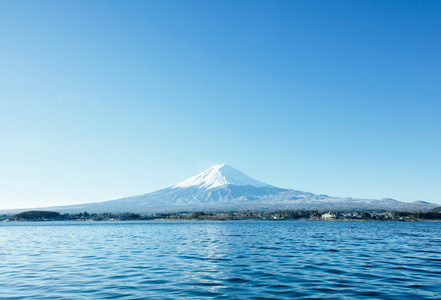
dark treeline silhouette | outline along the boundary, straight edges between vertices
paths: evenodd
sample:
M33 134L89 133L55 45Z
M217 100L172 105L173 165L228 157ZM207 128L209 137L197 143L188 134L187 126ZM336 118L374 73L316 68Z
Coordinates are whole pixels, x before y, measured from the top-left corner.
M61 214L57 212L51 211L28 211L17 214L11 217L11 219L20 221L23 220L29 221L50 220L58 220L62 219Z
M408 221L431 220L441 220L441 212L434 211L422 212L398 212L376 211L341 212L323 211L286 210L270 211L249 211L211 212L199 211L191 212L159 213L142 215L128 212L122 213L90 213L86 212L70 214L51 211L29 211L10 216L7 218L12 221L48 221L67 220L100 221L106 221L143 220L152 220L156 219L175 220L274 220L363 220L386 221Z
M74 214L60 214L59 212L49 211L29 211L10 216L8 220L17 221L42 221L73 220L89 220L93 221L108 220L135 220L148 219L148 217L133 213L108 213L90 214L86 212Z

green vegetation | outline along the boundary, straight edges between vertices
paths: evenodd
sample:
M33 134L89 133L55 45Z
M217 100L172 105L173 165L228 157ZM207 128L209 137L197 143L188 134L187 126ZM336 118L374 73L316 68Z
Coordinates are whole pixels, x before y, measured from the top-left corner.
M405 212L398 212L394 213L394 217L398 220L404 220L408 219L413 220L441 220L441 212L430 211L428 212L417 212L413 213Z
M26 212L20 213L11 217L11 220L26 221L34 221L53 220L60 220L61 218L61 214L57 212L51 211L28 211Z
M113 220L137 220L148 219L148 216L142 216L138 214L130 213L122 213L116 214L108 213L94 214L90 214L86 212L75 214L61 214L57 212L51 211L28 211L22 213L10 216L8 220L15 221L48 221L71 220L88 220L92 221Z
M73 214L61 214L57 212L49 211L28 211L8 217L12 221L55 221L59 220L88 221L114 221L137 220L153 220L157 219L164 220L361 220L384 221L413 221L436 220L441 220L441 212L432 211L424 212L391 212L381 211L339 212L308 211L300 210L281 210L277 211L241 211L219 212L206 212L202 211L190 212L162 213L143 215L128 212L124 213L102 213L98 214L85 212ZM4 221L7 216L3 216Z
M180 220L356 220L389 221L411 221L434 220L441 220L441 213L435 212L393 212L379 211L341 212L306 211L303 210L281 210L277 211L240 211L232 212L205 212L201 211L193 212L166 213L151 215L151 219Z

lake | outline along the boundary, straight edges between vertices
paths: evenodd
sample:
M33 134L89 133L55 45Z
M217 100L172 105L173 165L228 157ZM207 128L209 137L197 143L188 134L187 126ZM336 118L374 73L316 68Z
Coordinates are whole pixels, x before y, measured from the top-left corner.
M130 222L0 222L0 299L185 299L355 299L441 299L441 223L432 222L278 221L138 221Z

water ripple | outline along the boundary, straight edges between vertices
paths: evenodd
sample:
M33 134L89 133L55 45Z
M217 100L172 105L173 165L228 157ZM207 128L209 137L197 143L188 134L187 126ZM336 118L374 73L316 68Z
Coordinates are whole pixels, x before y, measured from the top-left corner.
M149 298L172 299L293 299L355 299L441 299L441 258L440 243L441 223L341 222L177 222L76 222L0 223L0 299L145 299Z

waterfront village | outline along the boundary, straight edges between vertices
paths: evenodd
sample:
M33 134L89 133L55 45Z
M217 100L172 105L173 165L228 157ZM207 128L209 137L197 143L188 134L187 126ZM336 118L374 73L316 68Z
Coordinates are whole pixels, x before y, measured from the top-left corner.
M357 220L362 221L418 221L441 220L441 212L439 207L430 211L424 212L399 212L377 211L344 212L322 211L287 210L269 211L241 211L219 212L202 212L204 211L190 212L156 213L152 214L122 213L90 213L86 212L69 214L52 211L28 211L13 215L0 215L0 221L4 222L9 221L119 221L142 220L248 220L271 220L275 221L286 220L307 220L316 221L320 220L333 221Z

